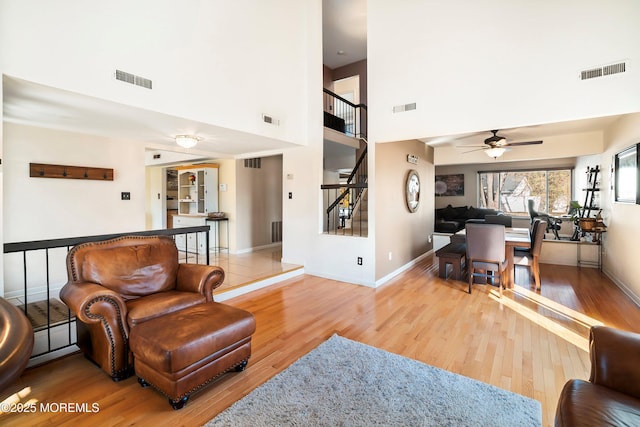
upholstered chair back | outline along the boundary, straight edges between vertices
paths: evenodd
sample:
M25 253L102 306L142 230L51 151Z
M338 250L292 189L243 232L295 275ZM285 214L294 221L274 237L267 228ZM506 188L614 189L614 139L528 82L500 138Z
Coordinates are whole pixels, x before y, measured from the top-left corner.
M474 259L486 261L503 262L505 259L505 226L498 224L466 223L466 233L467 255L469 259L474 260Z
M546 230L547 225L546 221L538 221L538 224L534 231L534 233L531 237L531 249L530 251L532 255L539 256L540 254Z
M67 255L67 265L69 277L74 281L85 281L99 284L121 295L123 299L130 300L143 296L174 289L176 285L178 266L178 253L173 239L167 236L129 236L102 242L93 242L77 245Z

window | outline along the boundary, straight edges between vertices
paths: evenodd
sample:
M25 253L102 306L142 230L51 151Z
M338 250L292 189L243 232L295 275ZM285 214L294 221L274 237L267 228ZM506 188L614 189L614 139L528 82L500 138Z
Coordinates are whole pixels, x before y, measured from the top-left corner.
M640 199L638 192L638 157L639 155L638 144L630 147L615 155L614 163L615 167L615 202L639 203Z
M478 172L479 184L478 189L479 207L500 210L515 216L529 216L528 207L528 200L533 198L535 210L553 215L567 214L572 198L572 169L556 169L558 170L502 171Z

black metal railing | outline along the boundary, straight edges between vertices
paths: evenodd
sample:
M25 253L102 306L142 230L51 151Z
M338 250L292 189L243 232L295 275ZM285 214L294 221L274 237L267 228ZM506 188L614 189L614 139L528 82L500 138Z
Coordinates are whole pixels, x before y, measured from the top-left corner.
M29 318L30 303L47 302L41 306L34 306L46 320L46 324L34 328L36 339L32 359L73 346L76 342L74 333L75 319L69 309L65 307L66 311L65 321L56 321L53 317L56 308L51 305L58 302L58 292L67 281L60 276L62 271L66 272L66 253L74 246L81 243L107 240L123 236L145 236L168 235L173 237L179 249L179 260L184 263L204 261L208 265L210 261L209 249L210 245L209 237L210 225L123 233L9 243L4 243L5 285L7 291L7 281L22 280L20 296L10 295L5 298L18 304ZM206 253L201 255L197 251L199 239L205 238ZM187 243L189 235L194 237L196 251L191 251ZM51 278L57 275L57 279Z
M323 103L324 117L324 126L335 130L351 137L360 138L366 138L367 134L367 107L363 104L355 104L326 89L323 89L324 95Z
M326 217L323 232L330 234L366 236L368 231L368 207L364 202L363 196L368 186L368 161L366 139L361 138L365 144L356 164L347 180L346 184L327 184L320 186L324 193L324 202Z
M329 206L326 210L326 219L323 232L329 234L357 236L365 237L368 233L368 218L366 214L366 209L354 202L357 198L367 187L367 183L358 183L356 184L327 184L321 186L324 196L324 203Z

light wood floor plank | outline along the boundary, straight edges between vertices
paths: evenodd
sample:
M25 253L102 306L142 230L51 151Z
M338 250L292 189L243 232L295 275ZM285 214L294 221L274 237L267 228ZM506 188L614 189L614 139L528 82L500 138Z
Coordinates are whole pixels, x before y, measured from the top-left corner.
M0 414L0 424L4 426L42 425L144 425L199 426L310 351L334 333L519 393L538 400L542 405L544 426L552 426L558 394L569 378L587 379L590 367L587 352L566 339L562 333L552 331L492 296L493 287L474 285L472 295L466 294L466 282L445 281L437 277L437 259L428 257L386 285L375 289L304 275L224 302L253 312L257 320L257 330L253 338L253 353L246 372L228 374L193 396L185 408L174 412L163 396L151 389L142 389L133 377L115 384L96 367L78 354L27 370L17 383L5 390L1 399L30 386L30 393L22 400L35 399L40 402L99 403L100 411L92 414L73 413ZM542 289L539 295L607 325L640 333L640 310L610 281L596 269L541 265ZM251 261L227 261L228 268L251 269ZM516 274L516 281L526 289L533 289L527 275ZM247 272L234 271L227 277L240 277Z

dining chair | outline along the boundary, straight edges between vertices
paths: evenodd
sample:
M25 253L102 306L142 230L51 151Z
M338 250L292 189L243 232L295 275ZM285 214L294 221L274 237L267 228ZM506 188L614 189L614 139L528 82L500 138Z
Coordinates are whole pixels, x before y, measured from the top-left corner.
M497 277L488 273L490 272L497 272L498 284L500 291L500 296L502 296L502 290L505 279L507 261L505 254L505 226L500 224L467 223L465 228L467 252L468 286L468 293L471 294L471 288L474 277L482 277L495 279Z
M547 225L545 221L537 220L533 227L531 239L531 248L528 250L518 249L514 250L514 274L517 266L523 266L529 268L534 278L537 290L541 290L539 263L539 257Z

